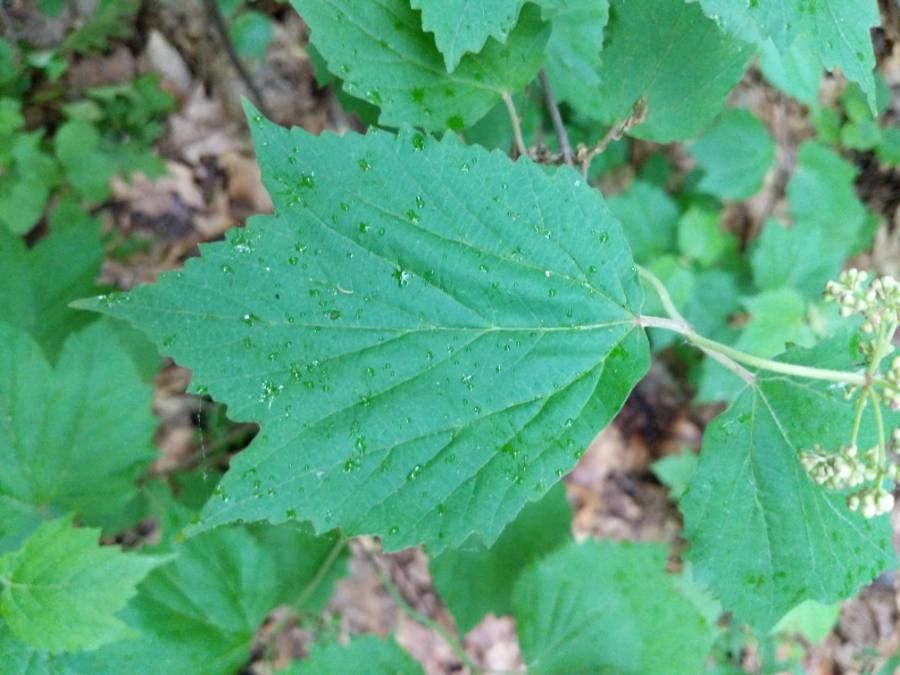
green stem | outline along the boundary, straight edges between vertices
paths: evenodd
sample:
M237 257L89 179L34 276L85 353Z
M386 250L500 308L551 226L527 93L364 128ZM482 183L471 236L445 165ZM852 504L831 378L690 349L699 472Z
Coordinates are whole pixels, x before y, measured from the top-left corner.
M318 569L315 575L292 604L295 609L300 609L305 602L310 598L324 581L338 559L343 549L347 542L347 538L341 537L336 542Z
M867 392L863 391L859 396L857 400L851 438L851 445L856 445L861 424L863 413L868 399Z
M881 408L879 395L873 388L869 388L869 396L872 400L876 425L878 441L878 460L879 471L883 470L886 458L886 440L884 423Z
M692 344L706 352L711 356L717 355L720 362L734 370L723 358L736 364L742 364L767 371L810 379L852 384L861 387L869 387L873 382L871 374L817 368L781 362L752 355L705 337L696 332L676 308L668 291L660 280L649 270L640 266L636 266L638 273L658 294L664 309L671 318L667 318L640 315L637 319L640 326L666 329L682 335ZM742 376L748 382L753 382L753 377L750 373L750 378Z
M641 315L636 318L640 326L666 329L682 335L691 343L707 352L721 355L737 363L772 372L809 379L828 381L865 387L870 384L870 380L865 373L860 373L810 367L782 362L755 356L741 351L697 334L693 329L676 320Z

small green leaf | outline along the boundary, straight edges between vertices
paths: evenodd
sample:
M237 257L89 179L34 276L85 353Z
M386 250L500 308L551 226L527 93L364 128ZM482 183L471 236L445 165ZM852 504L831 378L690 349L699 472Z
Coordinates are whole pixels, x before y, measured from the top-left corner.
M107 333L103 324L95 323L67 339L55 369L50 368L38 345L29 335L0 322L0 344L4 344L6 357L0 361L0 461L5 469L0 475L0 549L28 532L45 516L76 512L82 522L101 526L116 518L118 512L134 495L133 481L152 456L149 445L155 423L150 411L151 388L142 383L128 354Z
M109 183L115 170L110 159L100 148L101 139L98 130L93 124L77 120L66 122L58 131L54 139L55 151L68 180L84 199L90 202L101 202L108 197L110 189Z
M731 0L699 0L707 16L713 17L732 33L748 42L763 43L769 37L780 52L786 53L798 39L808 39L806 45L814 51L822 66L829 70L839 67L844 76L860 85L865 92L871 109L876 107L874 78L875 58L869 30L880 24L877 0L862 0L852 3L841 0L817 0L807 3L787 3L782 0L754 0L750 2L735 2Z
M437 47L443 55L447 72L453 72L459 63L464 54L480 52L490 36L503 43L515 25L524 0L411 0L412 8L421 10L423 30L434 34Z
M154 672L208 675L236 672L247 662L255 634L268 613L276 606L293 602L298 597L285 591L292 587L309 585L332 547L323 541L306 541L313 546L275 552L243 528L226 526L170 547L174 559L149 575L122 616L132 631L142 634L140 639L121 642L79 657L75 665L84 673L136 672L152 663ZM281 565L279 556L292 559L292 566ZM281 526L290 530L294 524Z
M421 666L391 638L385 639L370 635L361 635L353 638L347 646L334 643L321 646L314 646L309 656L286 669L278 671L278 675L345 675L349 673L358 672L362 666L370 675L422 675L423 671Z
M662 189L652 184L637 180L623 193L609 199L609 207L620 221L633 253L635 260L640 263L645 263L662 254L674 251L677 245L677 225L679 212L677 203Z
M67 336L93 320L90 314L68 308L69 301L97 292L95 282L99 275L103 254L98 223L71 202L65 201L57 206L51 218L50 233L29 250L19 238L0 230L0 268L6 272L0 281L0 306L4 307L3 320L31 334L40 344L50 359L55 360ZM60 265L59 260L66 260L66 265Z
M514 613L522 652L530 673L701 673L714 636L713 626L677 589L675 579L665 573L666 549L661 545L588 541L580 545L573 543L526 570L517 582L514 593Z
M0 160L5 164L4 171L0 176L0 225L16 234L24 234L33 228L43 214L51 193L58 181L58 171L55 162L42 148L42 132L24 133L13 131L10 147L0 147Z
M609 0L541 0L544 16L552 21L552 32L547 46L545 68L557 99L568 103L580 111L589 111L594 104L597 91L601 84L600 72L604 30L609 19Z
M533 79L542 64L544 47L549 36L549 27L541 21L539 8L527 4L504 45L490 39L480 53L464 56L452 74L446 73L443 57L435 46L432 36L422 32L417 12L411 9L407 0L292 0L293 5L311 28L311 41L327 61L330 71L342 79L344 90L381 108L380 124L391 126L410 124L429 130L461 130L472 125L488 113L500 99L503 91L516 92Z
M669 488L671 496L676 501L681 497L696 469L698 462L698 456L687 448L677 455L668 455L654 462L650 468L659 481Z
M539 166L463 145L450 134L440 142L408 129L395 136L382 132L338 137L283 130L251 111L251 121L264 178L279 216L256 219L229 234L228 241L204 247L201 257L155 284L90 305L141 327L228 408L233 419L258 421L262 429L249 448L234 458L216 496L205 507L199 530L235 520L311 520L319 531L378 534L389 551L425 542L433 552L459 545L475 531L489 545L528 502L537 500L575 463L595 433L610 420L649 364L646 338L634 321L643 295L621 229L597 193L568 168L549 175Z
M812 108L817 108L819 104L819 91L823 68L810 38L805 35L799 35L787 50L779 50L770 38L761 43L759 55L759 66L764 76L769 82L794 98Z
M0 556L0 613L12 633L27 645L53 653L65 651L89 650L133 635L116 615L135 593L135 586L162 560L154 557L125 554L112 547L98 546L99 531L72 528L71 518L45 523L27 539L19 550Z
M272 39L272 23L266 15L256 11L249 10L242 13L229 24L228 29L229 37L239 55L246 58L263 58Z
M737 250L737 243L734 236L724 230L719 223L721 212L697 206L692 206L682 215L678 222L678 247L683 254L703 266L708 267L714 264L728 252Z
M541 501L527 505L516 519L509 524L495 544L489 550L477 538L470 538L459 548L446 552L430 560L430 569L435 586L444 602L453 615L460 633L467 633L489 613L499 616L512 613L512 587L521 570L571 539L571 511L566 500L564 487L560 482Z
M778 375L760 375L755 386L747 387L734 403L706 429L698 469L679 505L685 518L685 535L691 544L687 554L700 578L722 599L725 609L757 630L767 631L792 607L808 598L826 604L848 597L895 562L888 517L868 520L847 508L841 496L814 484L799 463L799 453L817 444L834 449L848 442L855 408L844 399L842 388L823 383L813 383ZM782 360L821 367L851 369L847 334L841 334L812 350L795 350L784 355ZM859 446L868 448L875 434L870 420L863 423Z
M670 0L613 0L610 4L610 19L606 28L599 73L600 85L591 90L594 94L590 107L581 112L607 124L620 122L629 116L635 104L642 98L646 104L645 121L630 132L634 136L660 143L692 137L712 120L721 108L728 92L738 83L752 55L750 47L720 32L715 22L706 18L696 4Z
M697 189L725 200L740 200L749 197L759 190L767 173L775 158L775 145L762 122L745 109L729 109L688 149L703 173Z
M811 600L807 600L797 605L781 618L771 631L774 634L800 634L814 645L820 644L834 628L838 620L841 608L841 603L836 603L825 605Z
M45 14L52 17L58 17L62 12L65 7L66 1L64 0L39 0L38 5L39 9Z

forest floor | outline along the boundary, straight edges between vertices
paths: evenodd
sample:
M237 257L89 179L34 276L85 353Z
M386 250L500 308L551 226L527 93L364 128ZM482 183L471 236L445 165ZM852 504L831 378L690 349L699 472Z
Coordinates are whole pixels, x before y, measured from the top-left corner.
M226 229L242 225L250 214L271 211L271 203L261 183L239 102L248 92L209 26L200 2L182 3L145 3L154 9L141 11L137 34L105 54L86 56L69 71L67 86L76 89L128 81L141 72L156 72L177 103L157 148L167 164L165 177L116 183L113 201L103 209L105 227L112 240L140 242L128 260L107 260L102 281L123 289L151 280L197 254L197 244L220 238ZM691 406L688 384L659 362L630 398L613 424L597 437L566 480L575 536L660 541L670 545L672 570L680 567L681 521L677 508L649 468L654 461L687 448L697 452L704 426L719 409ZM411 607L454 632L454 627L430 581L425 553L417 549L389 556L371 555L374 541L356 541L348 578L339 583L324 620L337 622L342 633L391 633L431 673L463 672L463 667L440 636L409 617L385 591L377 565L388 574ZM310 132L362 130L357 120L343 112L333 90L318 88L306 48L306 29L299 17L283 5L271 5L277 31L264 59L247 63L275 122L302 127ZM805 645L804 672L827 674L864 672L873 659L900 651L900 598L895 574L886 574L842 607L837 625L820 645ZM727 225L736 231L753 232L770 215L784 210L784 183L798 144L812 134L804 110L767 86L752 70L732 97L765 120L778 144L778 161L759 196L727 213ZM163 454L156 470L187 464L199 453L198 444L217 442L236 450L252 438L252 427L227 425L215 438L198 433L198 411L206 404L184 393L190 374L170 363L157 377L156 409L161 421L156 440ZM858 189L871 208L891 224L874 249L883 269L900 262L900 188L896 175L888 177L861 163ZM469 655L488 670L516 671L523 667L511 618L489 617L462 639ZM259 645L275 646L273 658L248 663L247 672L264 673L306 653L310 635L302 626L284 626L275 616L259 633ZM603 187L613 191L628 182L647 153L640 143L632 144L630 163L605 179ZM680 170L689 168L689 157L676 145L666 149ZM900 83L900 61L884 64L888 82ZM753 648L745 650L743 667L749 672L760 671ZM900 533L900 512L894 511L895 532Z

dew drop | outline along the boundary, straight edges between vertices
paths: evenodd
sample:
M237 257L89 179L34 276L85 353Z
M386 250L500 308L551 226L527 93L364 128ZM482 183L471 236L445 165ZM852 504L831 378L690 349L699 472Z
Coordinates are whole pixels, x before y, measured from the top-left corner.
M413 481L417 479L420 475L422 471L423 467L417 464L410 471L407 475L407 481Z

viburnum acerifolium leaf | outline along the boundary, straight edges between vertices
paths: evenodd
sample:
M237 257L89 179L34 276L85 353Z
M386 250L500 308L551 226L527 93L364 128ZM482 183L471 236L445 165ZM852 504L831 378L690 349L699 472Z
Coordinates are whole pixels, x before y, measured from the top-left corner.
M228 406L231 418L257 421L262 429L247 450L236 456L196 530L232 521L310 519L318 530L378 534L389 551L425 542L434 552L460 544L474 532L489 545L528 502L539 499L573 466L595 433L610 421L649 364L647 337L635 322L643 297L628 245L602 197L569 168L550 174L535 164L464 145L450 134L439 142L409 129L336 137L282 129L251 110L249 115L263 175L278 215L254 219L178 271L129 294L90 302L91 307L131 321L194 374L196 383Z
M515 25L524 0L411 0L411 6L421 11L423 30L434 34L437 47L443 55L447 72L453 72L465 53L479 53L491 36L501 43L505 41L509 33Z
M697 469L679 505L685 520L685 536L690 544L687 554L699 579L706 582L736 619L766 632L790 609L806 599L827 603L846 598L895 563L890 524L886 517L869 520L849 510L842 496L815 484L800 463L800 454L816 445L837 448L847 443L853 423L854 406L844 398L843 387L777 375L758 374L755 384L746 388L725 412L714 420L706 431ZM854 347L844 332L810 349L796 349L781 356L782 361L846 370L852 368L850 355ZM860 447L869 447L875 437L870 418L863 421Z
M311 42L326 61L331 72L342 79L344 91L381 108L379 123L387 126L414 125L430 131L461 130L472 125L486 115L501 99L501 92L518 92L538 74L551 28L541 20L539 8L528 2L521 11L518 22L503 43L490 39L478 53L465 55L451 74L447 72L442 54L435 45L434 36L422 30L419 14L410 7L408 0L292 0L292 4L311 29Z

